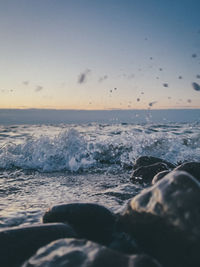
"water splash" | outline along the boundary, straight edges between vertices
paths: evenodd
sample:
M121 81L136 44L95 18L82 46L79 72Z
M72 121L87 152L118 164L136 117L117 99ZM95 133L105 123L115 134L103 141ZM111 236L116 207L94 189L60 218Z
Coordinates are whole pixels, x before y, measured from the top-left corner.
M96 124L94 125L84 125L65 130L61 126L59 134L45 133L45 135L28 137L24 136L24 141L20 143L6 142L0 149L0 169L8 169L19 168L25 170L36 170L40 172L53 172L62 171L77 172L90 170L95 172L99 169L125 170L132 167L134 160L141 155L150 155L163 158L174 163L187 160L200 160L200 142L199 125L193 126L187 124L179 125L109 125L104 125Z

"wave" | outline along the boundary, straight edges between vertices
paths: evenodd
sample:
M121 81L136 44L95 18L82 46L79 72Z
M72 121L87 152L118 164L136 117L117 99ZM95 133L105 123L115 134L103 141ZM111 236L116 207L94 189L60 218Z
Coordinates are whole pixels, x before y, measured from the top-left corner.
M185 134L179 134L172 128L169 129L158 124L158 126L149 127L143 130L136 127L131 129L115 130L111 131L109 135L104 132L100 134L88 135L86 131L82 133L77 130L73 129L66 130L53 137L46 135L38 137L27 138L22 144L16 144L9 142L4 145L0 148L0 169L10 169L19 168L25 170L35 170L41 172L50 172L67 171L72 172L89 171L96 171L99 169L106 169L111 168L114 170L125 170L133 167L133 162L138 156L145 155L150 155L157 156L175 163L188 160L192 161L200 161L200 136L199 132L186 131Z

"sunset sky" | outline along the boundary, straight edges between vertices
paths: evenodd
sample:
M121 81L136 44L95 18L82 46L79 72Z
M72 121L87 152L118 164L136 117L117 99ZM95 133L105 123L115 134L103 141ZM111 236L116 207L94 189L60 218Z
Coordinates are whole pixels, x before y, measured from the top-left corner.
M11 0L0 0L0 108L41 108L64 109L131 109L162 108L200 108L200 87L193 88L192 83L200 84L200 0L194 0Z

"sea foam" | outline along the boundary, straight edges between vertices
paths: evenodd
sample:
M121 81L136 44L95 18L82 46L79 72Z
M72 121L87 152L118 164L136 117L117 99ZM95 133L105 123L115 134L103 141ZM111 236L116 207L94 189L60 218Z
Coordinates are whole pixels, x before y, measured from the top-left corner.
M91 124L72 128L68 126L64 127L60 127L60 133L52 134L49 128L49 135L45 130L45 134L39 136L35 135L28 137L24 134L24 139L19 143L10 142L10 138L0 147L0 169L11 169L15 168L35 170L42 172L48 172L67 171L71 172L86 171L95 171L98 169L106 169L110 168L118 170L126 169L132 166L133 162L138 156L145 155L150 155L157 156L175 163L187 160L200 160L200 142L199 125L193 126L187 124L179 125L121 125L109 125ZM38 130L36 126L35 132Z

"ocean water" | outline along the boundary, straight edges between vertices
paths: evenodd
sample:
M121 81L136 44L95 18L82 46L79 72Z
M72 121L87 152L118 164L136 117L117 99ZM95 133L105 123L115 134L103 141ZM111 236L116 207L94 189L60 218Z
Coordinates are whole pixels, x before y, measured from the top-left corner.
M200 121L183 123L182 122L158 123L148 121L144 123L80 123L62 124L58 123L46 124L0 124L0 228L11 226L24 225L40 222L43 214L50 206L58 204L77 201L99 203L117 212L123 209L129 199L138 193L146 185L138 185L130 182L130 175L132 171L134 159L143 155L150 155L162 158L176 164L185 161L200 161Z

